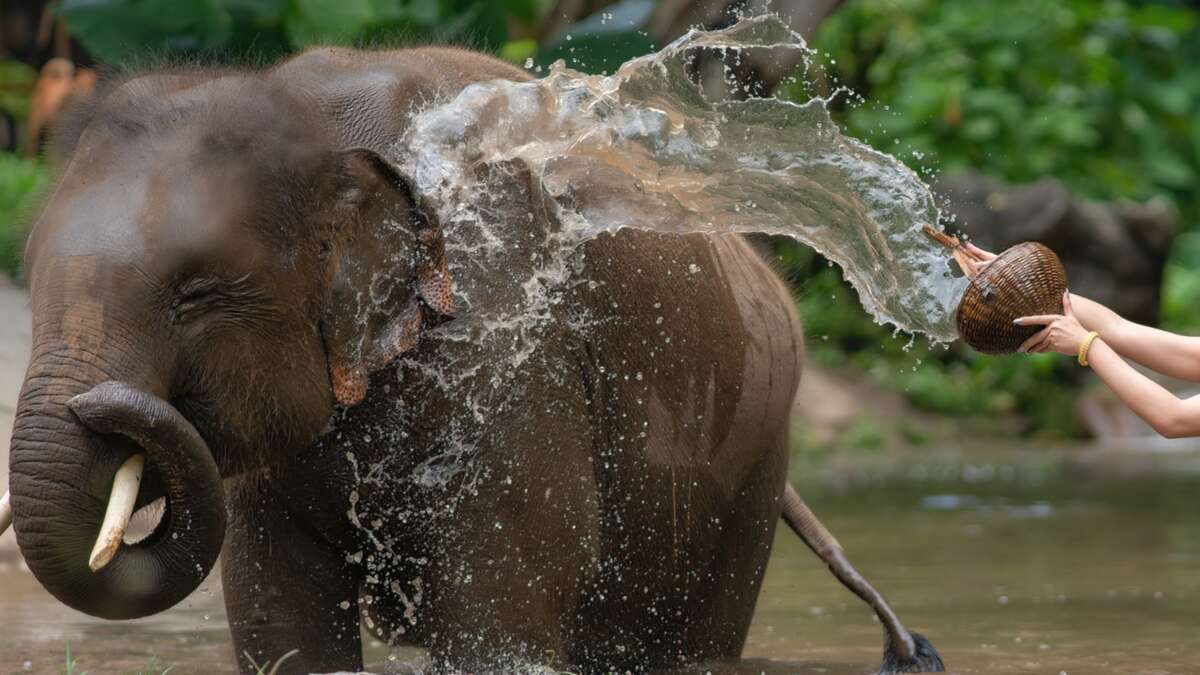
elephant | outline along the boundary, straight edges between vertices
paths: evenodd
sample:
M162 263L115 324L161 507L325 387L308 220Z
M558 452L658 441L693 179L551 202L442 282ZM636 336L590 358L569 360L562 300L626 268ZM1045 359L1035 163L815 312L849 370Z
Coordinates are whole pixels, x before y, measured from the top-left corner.
M377 51L317 47L260 70L164 69L114 79L65 116L55 138L61 173L29 236L25 258L34 322L32 357L19 399L10 456L12 522L28 567L47 590L71 608L107 619L131 619L166 610L196 589L218 560L238 668L247 674L273 662L280 672L360 671L363 628L391 643L424 646L438 670L505 671L556 661L588 672L637 671L740 656L780 518L793 528L853 591L874 606L888 634L885 671L942 669L932 645L903 627L788 483L789 417L803 363L803 333L789 290L737 234L661 234L630 228L555 248L562 225L535 176L519 161L480 161L471 180L486 187L463 197L484 220L448 221L399 166L396 145L417 112L480 81L529 78L525 71L488 56L448 46ZM130 509L165 504L155 530L137 542L122 536Z

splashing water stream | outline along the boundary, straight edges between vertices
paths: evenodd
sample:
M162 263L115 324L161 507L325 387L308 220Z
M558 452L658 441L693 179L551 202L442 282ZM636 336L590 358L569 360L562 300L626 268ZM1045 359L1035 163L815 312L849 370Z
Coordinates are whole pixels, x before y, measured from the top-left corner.
M420 190L443 209L443 220L486 222L468 213L482 187L471 183L472 167L486 162L525 161L554 201L563 227L561 242L568 247L601 233L631 227L663 232L735 232L785 235L806 243L840 265L867 310L879 321L941 341L954 340L953 313L966 281L951 274L943 252L920 233L921 223L937 223L938 212L928 186L900 161L841 134L828 111L828 99L816 98L800 104L773 98L711 101L689 76L687 68L699 49L724 51L735 58L747 50L797 50L812 55L802 38L772 14L743 19L727 29L711 32L691 31L659 52L627 62L612 76L584 75L556 63L545 78L526 82L496 81L472 85L448 103L428 108L414 119L410 132L395 145L396 160L414 175Z

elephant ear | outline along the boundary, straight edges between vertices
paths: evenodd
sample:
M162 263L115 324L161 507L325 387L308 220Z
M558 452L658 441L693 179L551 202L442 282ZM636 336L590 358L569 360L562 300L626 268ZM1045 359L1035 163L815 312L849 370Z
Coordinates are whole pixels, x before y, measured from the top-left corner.
M365 398L370 375L416 345L422 329L453 317L454 311L451 282L440 228L433 212L416 193L409 180L391 167L383 158L366 148L339 152L329 176L333 183L333 223L329 266L330 284L321 324L333 392L340 405L354 406Z

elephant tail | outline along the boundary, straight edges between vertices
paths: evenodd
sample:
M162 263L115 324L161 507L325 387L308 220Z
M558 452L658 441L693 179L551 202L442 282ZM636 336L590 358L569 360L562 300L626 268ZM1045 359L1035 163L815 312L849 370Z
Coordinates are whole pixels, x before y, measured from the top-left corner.
M945 668L938 652L924 636L907 630L879 592L848 561L840 544L819 520L790 483L786 483L783 497L782 518L792 531L823 561L838 580L873 609L885 629L885 648L879 675L889 675L893 673L944 672Z

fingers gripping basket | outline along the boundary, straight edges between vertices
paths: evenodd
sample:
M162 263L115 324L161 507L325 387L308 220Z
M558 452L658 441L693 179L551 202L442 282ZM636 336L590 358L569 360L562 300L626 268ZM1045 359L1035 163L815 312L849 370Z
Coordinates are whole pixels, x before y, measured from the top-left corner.
M1066 274L1055 252L1038 243L1026 242L1007 248L992 261L977 269L957 238L941 233L926 224L925 233L948 248L970 281L956 312L956 327L965 342L978 351L989 354L1014 354L1021 344L1044 327L1015 325L1012 320L1024 316L1063 313L1062 299L1067 286Z

